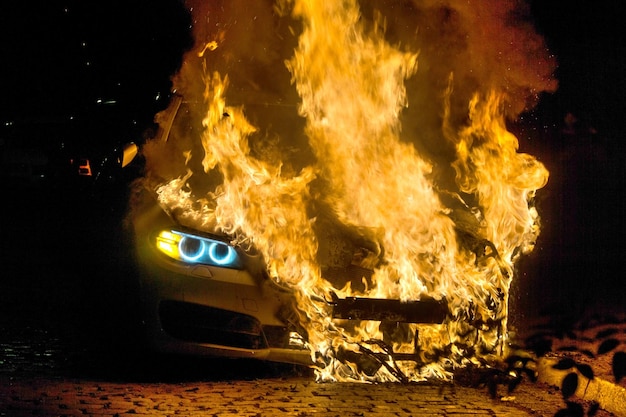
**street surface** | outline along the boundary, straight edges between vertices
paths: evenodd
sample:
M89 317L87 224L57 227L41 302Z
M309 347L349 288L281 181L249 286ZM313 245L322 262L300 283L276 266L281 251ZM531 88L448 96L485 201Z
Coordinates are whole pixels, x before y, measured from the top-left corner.
M19 381L2 381L1 415L12 416L50 415L59 416L116 416L139 415L164 416L317 416L551 416L564 405L555 389L545 386L524 384L511 396L491 400L485 390L461 387L451 384L387 384L373 385L353 383L316 383L310 378L293 376L278 379L268 378L253 380L207 381L192 381L173 383L151 382L121 382L84 379L45 379L35 378ZM602 417L610 415L600 410L595 416Z

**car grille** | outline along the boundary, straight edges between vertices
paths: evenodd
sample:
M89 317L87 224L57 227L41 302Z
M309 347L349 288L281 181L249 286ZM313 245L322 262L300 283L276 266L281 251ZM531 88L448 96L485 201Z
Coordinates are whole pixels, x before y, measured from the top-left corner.
M163 330L171 336L175 338L191 342L213 344L232 347L252 349L261 349L270 346L284 346L288 330L282 327L270 326L264 329L259 321L251 316L226 310L195 304L177 301L166 300L161 302L159 306L159 314Z

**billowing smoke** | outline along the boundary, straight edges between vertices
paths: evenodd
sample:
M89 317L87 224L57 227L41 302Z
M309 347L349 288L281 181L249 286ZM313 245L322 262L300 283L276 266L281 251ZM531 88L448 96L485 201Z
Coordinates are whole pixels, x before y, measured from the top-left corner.
M418 53L418 70L407 81L408 106L402 113L403 139L414 142L422 154L447 161L455 156L443 130L444 100L449 99L451 129L455 130L467 122L469 101L474 94L495 89L506 94L506 115L512 119L535 105L541 92L553 92L558 85L553 75L556 63L541 37L535 32L527 4L522 0L503 0L492 2L458 0L454 1L426 0L419 1L374 0L361 3L362 19L370 23L382 18L384 22L384 37L392 44L404 50ZM298 114L298 96L285 63L292 55L302 28L301 22L291 16L291 5L288 1L277 4L271 0L247 1L243 0L221 1L187 0L187 6L191 13L195 46L187 52L181 70L173 77L173 90L192 100L203 101L206 79L215 71L228 76L230 83L225 98L232 105L245 105L250 122L258 127L264 141L279 142L282 162L303 166L311 156L303 132L304 121ZM149 159L150 167L163 178L169 179L179 175L184 164L182 150L193 149L194 144L178 142L172 145L181 151L167 152L167 160L161 165L159 155ZM171 155L179 155L179 164L172 164Z

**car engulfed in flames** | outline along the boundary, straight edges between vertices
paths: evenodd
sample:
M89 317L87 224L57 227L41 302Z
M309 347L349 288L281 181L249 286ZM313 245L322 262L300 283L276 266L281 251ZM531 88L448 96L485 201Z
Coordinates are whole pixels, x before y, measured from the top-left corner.
M496 7L410 3L405 9L371 2L311 2L297 0L226 5L192 4L195 43L173 80L175 95L168 108L156 116L160 133L141 148L146 164L145 176L135 184L129 215L140 265L144 313L150 341L161 350L313 364L319 381L414 381L429 378L451 378L455 369L469 365L484 366L504 354L507 348L508 297L517 259L533 250L540 230L534 194L547 183L548 171L534 156L518 152L518 139L506 129L506 119L524 111L540 91L553 89L550 60L542 61L541 40L527 33L527 26L508 27L506 1ZM436 40L436 33L428 31L430 21L456 30L467 42L449 50L450 39ZM540 61L540 70L513 64L532 59ZM501 43L493 50L484 47L486 39ZM428 69L420 74L417 49ZM480 17L481 30L473 31ZM501 70L507 77L493 76Z
M223 356L235 358L252 358L282 362L309 363L311 358L305 347L305 339L293 318L293 294L274 284L263 272L263 263L259 255L231 245L228 236L211 234L184 227L160 207L153 194L144 189L134 193L134 207L131 215L141 291L142 318L146 340L151 348L159 352L205 356Z
M294 290L269 277L262 255L253 247L234 244L232 236L193 229L162 206L153 192L140 180L133 187L131 211L128 218L135 244L141 288L142 320L150 347L159 352L237 358L252 358L272 361L313 365L307 331L301 324ZM401 303L397 300L356 297L340 298L331 290L328 299L318 299L336 322L376 321L389 330L411 323L442 323L449 314L445 301L430 299ZM346 258L344 253L341 267L336 259L323 270L329 280L343 287L348 283L356 287L371 279L373 271L354 262L371 250L376 244L345 234L354 253ZM178 119L189 120L190 105L177 95L171 106L160 114L167 122L160 127L156 140L164 143ZM371 352L363 345L360 352L366 357L359 360L371 372L395 358L421 362L420 356L415 354L396 354L390 346L384 354ZM124 152L124 166L137 155L137 146L131 145ZM416 338L412 343L418 348L419 344ZM376 344L383 345L386 341L381 340Z

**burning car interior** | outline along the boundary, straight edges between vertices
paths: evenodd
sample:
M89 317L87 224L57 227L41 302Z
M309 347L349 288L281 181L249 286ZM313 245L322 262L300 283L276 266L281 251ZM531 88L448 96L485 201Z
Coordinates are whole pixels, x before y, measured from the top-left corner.
M418 381L429 378L449 379L458 367L487 365L508 351L508 297L518 259L532 252L541 230L534 194L548 183L549 171L532 155L518 152L518 140L506 127L507 120L532 107L540 92L554 90L553 64L538 34L501 16L525 11L480 5L454 7L434 2L310 2L297 0L273 2L199 2L191 7L195 42L173 80L173 100L156 118L160 132L142 147L146 174L135 183L128 218L136 242L147 331L156 348L166 351L253 358L311 364L320 381ZM496 36L495 48L485 48L485 38Z

